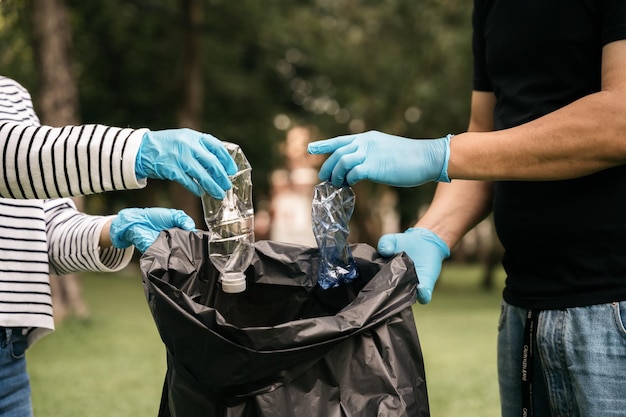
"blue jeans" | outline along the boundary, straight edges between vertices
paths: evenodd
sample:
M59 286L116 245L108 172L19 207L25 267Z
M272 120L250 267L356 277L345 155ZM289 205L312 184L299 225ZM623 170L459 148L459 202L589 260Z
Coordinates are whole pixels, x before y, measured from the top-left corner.
M568 309L540 311L538 318L534 359L533 385L534 415L538 417L607 417L626 416L626 301ZM522 417L522 384L521 379L523 341L527 310L503 302L498 335L498 370L502 417Z
M31 392L29 379L26 366L25 352L27 345L26 336L22 334L21 330L0 327L0 417L32 417Z

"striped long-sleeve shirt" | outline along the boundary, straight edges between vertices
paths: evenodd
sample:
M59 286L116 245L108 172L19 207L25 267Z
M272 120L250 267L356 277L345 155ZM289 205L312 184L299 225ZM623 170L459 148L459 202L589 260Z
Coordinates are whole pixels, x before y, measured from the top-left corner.
M132 256L132 248L121 250L114 248L102 249L98 247L101 230L110 217L87 215L78 211L70 198L59 198L114 190L142 188L146 183L136 179L134 168L137 151L145 129L138 130L91 125L54 128L40 125L27 90L11 79L0 77L0 327L30 327L29 344L54 329L49 279L49 273L64 274L80 271L116 271L127 265Z

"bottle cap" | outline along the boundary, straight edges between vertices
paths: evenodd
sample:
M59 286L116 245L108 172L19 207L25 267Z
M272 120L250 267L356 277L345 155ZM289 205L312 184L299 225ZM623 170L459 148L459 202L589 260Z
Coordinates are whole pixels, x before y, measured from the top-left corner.
M231 272L227 273L223 273L220 279L222 286L222 290L226 293L239 293L245 291L246 287L246 278L244 273L238 272Z

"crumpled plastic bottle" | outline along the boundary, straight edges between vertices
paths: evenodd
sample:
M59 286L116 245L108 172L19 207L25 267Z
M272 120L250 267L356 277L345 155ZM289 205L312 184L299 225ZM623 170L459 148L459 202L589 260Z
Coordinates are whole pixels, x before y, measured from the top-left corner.
M313 230L320 253L318 276L318 284L324 289L332 288L351 281L358 276L357 265L348 246L349 222L354 210L354 191L348 186L336 187L327 181L315 186L312 207L312 216Z
M221 273L220 280L223 292L236 293L244 291L246 287L245 272L252 260L255 251L254 244L254 212L252 194L251 166L240 147L230 142L223 142L238 167L238 172L230 177L233 187L227 191L224 200L217 200L206 194L202 198L205 221L209 229L209 259Z

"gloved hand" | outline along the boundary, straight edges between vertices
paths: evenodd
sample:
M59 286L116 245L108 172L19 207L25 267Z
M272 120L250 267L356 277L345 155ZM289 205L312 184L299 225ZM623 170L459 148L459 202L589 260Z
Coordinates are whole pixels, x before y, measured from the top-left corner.
M450 150L450 135L439 139L410 139L390 135L376 131L370 131L365 133L335 137L331 139L313 142L308 145L308 152L312 154L332 153L322 166L319 173L319 180L330 180L332 184L338 187L346 183L350 185L365 179L384 184L401 187L411 187L420 185L430 181L450 182L447 172Z
M431 301L433 289L441 271L443 260L450 255L450 251L447 245L435 234L428 229L420 228L409 228L404 233L392 234L388 234L381 237L378 243L378 250L381 255L386 256L391 256L400 252L404 251L413 261L419 282L417 286L417 301L422 304L426 304Z
M177 181L199 197L203 194L202 189L212 196L218 199L224 199L226 189L230 189L232 185L228 175L234 175L237 171L237 166L220 140L208 134L204 134L190 129L173 129L158 131L150 131L145 134L140 145L135 165L136 174L138 178L151 178Z
M110 228L110 237L113 244L116 248L123 249L133 245L143 254L154 242L161 231L176 227L186 230L192 231L196 229L193 219L187 215L184 211L164 208L131 208L120 210L112 222Z

